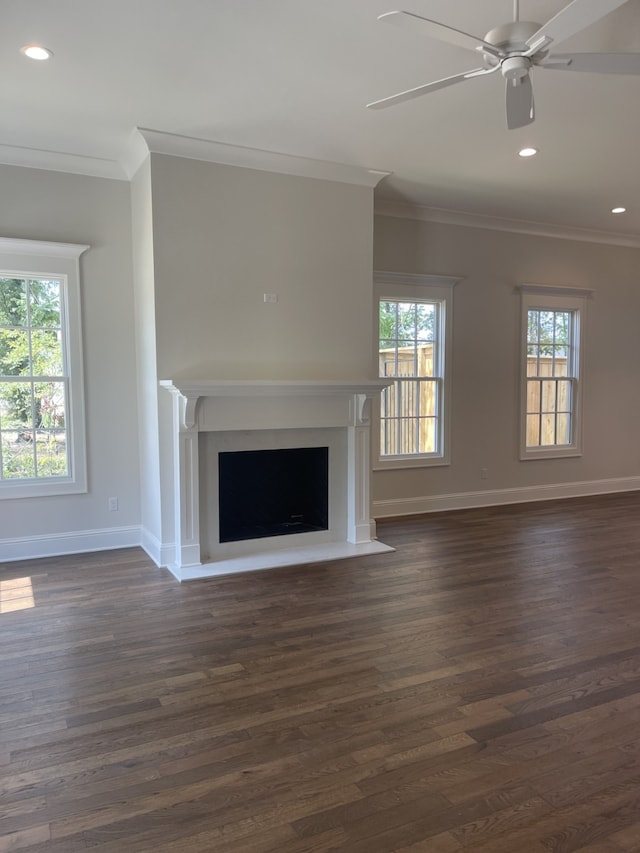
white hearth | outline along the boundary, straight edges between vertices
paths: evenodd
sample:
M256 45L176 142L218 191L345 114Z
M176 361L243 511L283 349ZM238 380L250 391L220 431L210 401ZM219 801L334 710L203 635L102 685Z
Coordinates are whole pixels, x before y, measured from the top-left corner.
M175 557L169 568L179 581L289 565L306 564L394 550L375 539L375 522L370 515L370 403L390 382L384 380L342 381L164 380L159 384L173 394L173 459L175 487ZM329 447L329 521L328 530L220 543L218 519L218 456L219 452L306 447Z

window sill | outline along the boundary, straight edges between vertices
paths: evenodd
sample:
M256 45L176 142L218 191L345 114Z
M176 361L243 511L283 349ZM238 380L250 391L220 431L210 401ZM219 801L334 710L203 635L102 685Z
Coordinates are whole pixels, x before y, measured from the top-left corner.
M396 470L414 468L441 467L445 467L450 465L450 461L442 457L400 457L384 459L379 459L374 462L373 471Z
M564 458L572 458L581 457L583 454L581 449L574 447L566 447L568 448L545 449L538 451L533 451L529 450L521 452L520 457L520 461L529 461Z
M0 484L0 500L48 497L87 493L87 487L85 483L64 478L39 482L17 480L9 482L5 481Z

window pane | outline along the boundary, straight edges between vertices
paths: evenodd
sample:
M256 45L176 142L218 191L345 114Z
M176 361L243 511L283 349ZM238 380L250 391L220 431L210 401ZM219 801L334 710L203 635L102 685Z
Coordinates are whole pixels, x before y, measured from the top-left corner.
M534 376L538 375L538 347L533 345L528 345L527 350L527 376Z
M32 431L31 383L16 382L12 383L0 383L0 430Z
M539 321L539 340L541 344L552 344L554 340L555 312L549 311L538 311Z
M557 408L558 412L570 412L572 409L572 385L570 381L560 380L558 382Z
M16 437L11 433L1 432L2 458L2 477L8 479L35 478L35 464L32 440L20 436Z
M544 446L553 445L556 443L555 419L555 414L542 414L540 419L541 425L541 439L540 443Z
M567 345L569 343L570 325L570 312L555 312L555 343Z
M528 310L527 341L531 343L537 343L539 339L539 312L535 310Z
M30 374L30 361L28 332L16 329L0 329L0 375L7 376L24 376Z
M540 442L540 419L538 414L531 414L526 416L526 444L528 447L539 446Z
M526 411L529 413L537 413L540 411L541 401L541 382L537 380L530 380L527 384L527 406Z
M416 306L417 328L417 339L422 342L429 341L433 341L435 336L435 314L436 308L435 304L419 303Z
M65 386L63 382L48 382L44 383L35 383L34 388L34 397L36 422L37 428L61 429L65 428Z
M27 323L27 313L26 282L23 280L4 277L0 279L0 326L25 326Z
M568 349L563 345L554 347L554 358L553 365L554 363L553 376L564 376L568 375Z
M571 415L567 413L568 414L559 414L557 417L557 431L556 440L558 444L564 444L566 445L571 444Z
M417 339L417 324L416 307L415 303L397 303L397 337L399 341L413 341Z
M393 346L392 341L397 340L397 322L396 303L385 301L381 301L379 305L379 318L380 336L381 342L384 338L388 342L388 346Z
M436 436L436 418L421 418L419 422L419 453L435 453L437 449Z
M29 280L29 287L30 325L34 328L47 328L60 327L61 323L60 306L60 282L47 280Z
M37 471L39 476L66 476L68 472L66 445L66 435L64 430L51 430L37 429L36 434L36 453Z
M556 412L556 381L544 381L541 383L542 387L542 397L541 412Z
M59 376L63 375L62 352L59 330L37 330L32 332L31 338L32 354L32 376Z

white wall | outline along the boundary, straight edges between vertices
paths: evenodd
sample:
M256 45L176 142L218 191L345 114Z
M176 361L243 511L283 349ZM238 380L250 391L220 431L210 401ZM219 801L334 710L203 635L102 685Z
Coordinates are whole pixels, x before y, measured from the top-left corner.
M161 521L160 458L158 412L158 383L156 349L154 262L153 251L153 218L150 161L147 157L131 182L131 204L136 356L137 368L137 387L139 430L138 444L140 464L141 530L141 540L145 548L158 564L165 564L161 549L162 528Z
M637 425L640 421L640 336L636 330L640 311L640 250L607 245L532 236L377 216L374 234L374 267L379 270L465 276L454 290L453 342L452 465L445 467L375 472L373 480L374 505L378 515L487 503L497 503L628 488L640 488L640 451L637 439ZM581 458L519 461L518 416L520 303L515 287L522 283L583 287L596 291L589 301L585 334L584 411L584 454ZM489 479L480 479L480 468L489 468Z
M131 226L128 184L124 182L0 165L0 236L88 244L92 247L81 257L81 274L89 494L0 501L0 560L49 553L90 550L94 547L114 547L138 541L140 520L137 439L138 434L131 256ZM107 498L118 496L119 512L107 512Z

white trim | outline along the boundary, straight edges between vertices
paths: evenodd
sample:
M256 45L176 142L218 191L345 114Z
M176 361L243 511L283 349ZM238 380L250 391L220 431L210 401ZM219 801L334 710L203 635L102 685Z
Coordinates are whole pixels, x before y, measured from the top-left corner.
M120 163L116 160L66 152L62 152L23 146L0 145L0 164L23 167L125 181L128 180L128 176Z
M212 140L191 137L145 128L137 128L137 133L144 141L147 151L134 134L121 164L131 179L149 153L165 154L195 160L258 170L334 181L371 187L375 187L383 177L387 177L390 173L357 165L338 163L225 143Z
M291 566L302 566L335 560L392 552L397 549L376 541L370 541L359 543L331 543L320 545L287 549L271 554L267 552L228 559L205 565L179 567L174 564L168 565L168 569L179 581L183 581Z
M395 272L378 270L374 270L373 276L374 284L382 286L387 284L394 285L402 285L422 287L440 287L453 289L459 282L463 280L464 276L450 276L430 274Z
M172 458L176 488L173 496L175 549L168 568L183 580L185 569L199 577L215 573L218 564L250 556L252 569L261 567L262 559L274 566L272 555L317 545L310 560L322 559L322 547L341 542L344 546L365 544L375 536L375 525L370 513L370 403L389 382L385 380L188 380L160 380L160 386L170 392L173 398L171 431L173 451ZM217 525L217 453L222 444L228 449L277 449L288 446L305 446L320 433L334 451L330 455L329 524L327 529L299 535L294 534L232 542L221 542ZM210 528L201 527L200 447L199 433L211 433L210 458L214 460L205 481L211 484L211 495L204 516L214 518ZM340 493L341 471L345 476L346 493ZM332 431L329 439L324 430ZM203 533L208 539L201 543Z
M122 527L21 537L0 539L0 547L2 555L0 566L5 562L75 554L140 546L140 528L136 525Z
M39 257L77 259L91 246L83 244L64 243L0 237L0 253L34 256Z
M565 483L468 492L374 501L372 514L378 519L482 507L561 499L640 490L640 476L569 483Z
M556 296L580 299L593 297L595 293L594 289L565 286L530 284L524 284L516 285L516 290L521 293L525 293L548 296Z
M536 236L615 245L636 248L640 248L640 236L628 233L624 234L523 220L515 220L487 215L475 214L458 211L377 199L374 206L375 215L429 222L500 231Z
M145 527L140 527L140 541L139 543L142 548L158 567L167 567L174 558L175 552L175 542L167 544L162 543L149 531Z

